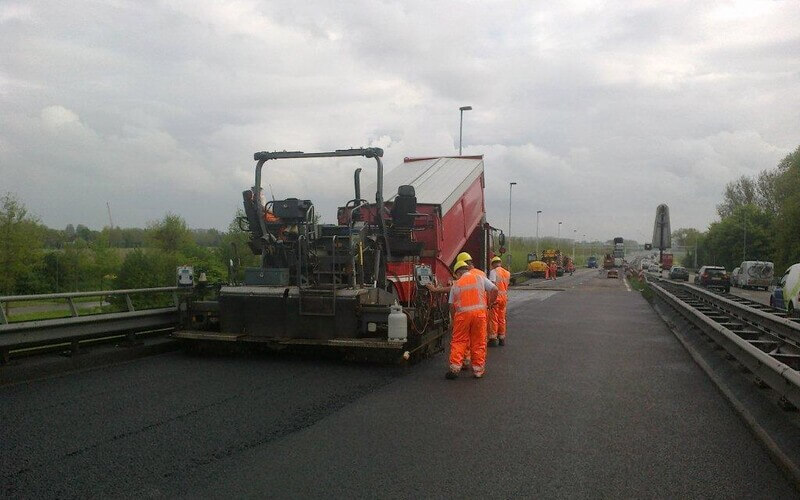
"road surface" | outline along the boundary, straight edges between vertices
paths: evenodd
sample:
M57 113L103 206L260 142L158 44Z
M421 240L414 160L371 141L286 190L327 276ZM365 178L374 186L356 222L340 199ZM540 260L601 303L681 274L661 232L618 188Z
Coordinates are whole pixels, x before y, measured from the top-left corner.
M2 407L2 491L6 497L106 497L110 496L255 497L559 497L737 497L790 498L798 495L716 389L638 293L629 291L623 279L602 279L596 271L583 270L555 282L562 290L511 290L508 346L490 349L486 378L445 381L446 359L442 354L408 369L269 356L196 357L173 353L64 376L0 388Z

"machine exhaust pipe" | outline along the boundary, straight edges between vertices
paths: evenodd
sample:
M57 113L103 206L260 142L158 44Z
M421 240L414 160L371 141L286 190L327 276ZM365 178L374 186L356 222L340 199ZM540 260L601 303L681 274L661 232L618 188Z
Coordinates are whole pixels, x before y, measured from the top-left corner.
M354 185L355 195L354 199L357 200L361 200L360 178L360 174L362 170L360 167L355 170L354 175Z

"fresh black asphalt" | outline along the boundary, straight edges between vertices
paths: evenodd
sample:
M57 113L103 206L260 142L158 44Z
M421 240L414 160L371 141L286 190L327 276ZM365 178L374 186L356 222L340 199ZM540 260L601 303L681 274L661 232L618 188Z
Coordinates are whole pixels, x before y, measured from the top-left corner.
M716 389L638 293L627 291L621 280L600 279L594 271L583 271L555 282L565 291L526 291L528 299L516 297L509 315L509 345L490 349L486 379L444 380L446 359L442 354L408 369L274 356L189 356L177 352L83 372L0 388L0 496L50 498L127 496L243 497L636 497L793 498L798 495Z

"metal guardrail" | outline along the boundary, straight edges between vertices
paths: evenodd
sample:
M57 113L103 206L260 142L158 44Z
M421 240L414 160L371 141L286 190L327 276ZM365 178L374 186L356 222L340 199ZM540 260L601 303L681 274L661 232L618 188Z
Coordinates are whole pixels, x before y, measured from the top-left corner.
M795 324L784 319L750 307L742 305L696 287L671 283L667 286L689 293L703 303L708 304L708 310L704 310L688 303L665 288L663 280L648 280L656 296L674 309L696 327L701 330L762 381L778 393L782 399L800 408L800 372L780 360L782 356L796 359L796 355L781 354L778 347L783 339L793 345L800 339L800 331ZM725 319L721 322L715 319L714 309L732 319L739 319L743 323L735 325ZM774 335L775 340L763 339Z
M0 297L0 363L9 361L11 351L38 348L69 343L73 352L79 351L80 342L124 335L133 341L137 332L157 330L175 327L179 321L178 311L179 303L177 286L156 288L134 289L30 295L6 296ZM70 317L9 323L5 308L8 303L41 300L63 300L69 305ZM74 300L80 297L101 297L101 302L107 297L120 297L124 297L126 311L102 313L81 316ZM173 305L166 307L136 310L131 295L152 295L171 293Z

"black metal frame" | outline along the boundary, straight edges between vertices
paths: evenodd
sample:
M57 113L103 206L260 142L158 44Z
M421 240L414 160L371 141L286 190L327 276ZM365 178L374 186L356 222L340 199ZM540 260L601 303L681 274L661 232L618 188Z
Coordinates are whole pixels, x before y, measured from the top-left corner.
M355 149L345 149L328 152L305 153L300 151L258 152L254 154L254 160L257 161L255 172L254 196L260 196L262 181L262 170L264 163L271 160L286 159L326 158L341 157L355 157L375 158L377 166L377 187L376 196L377 218L380 229L383 248L385 249L386 255L392 255L389 246L387 229L383 217L384 206L383 191L383 165L381 159L384 151L380 148L359 148ZM263 238L266 239L267 232L263 209L260 203L255 203ZM377 278L380 274L380 264L381 252L377 251L375 256L374 275L375 279L373 286L378 287ZM361 186L356 182L359 192Z

